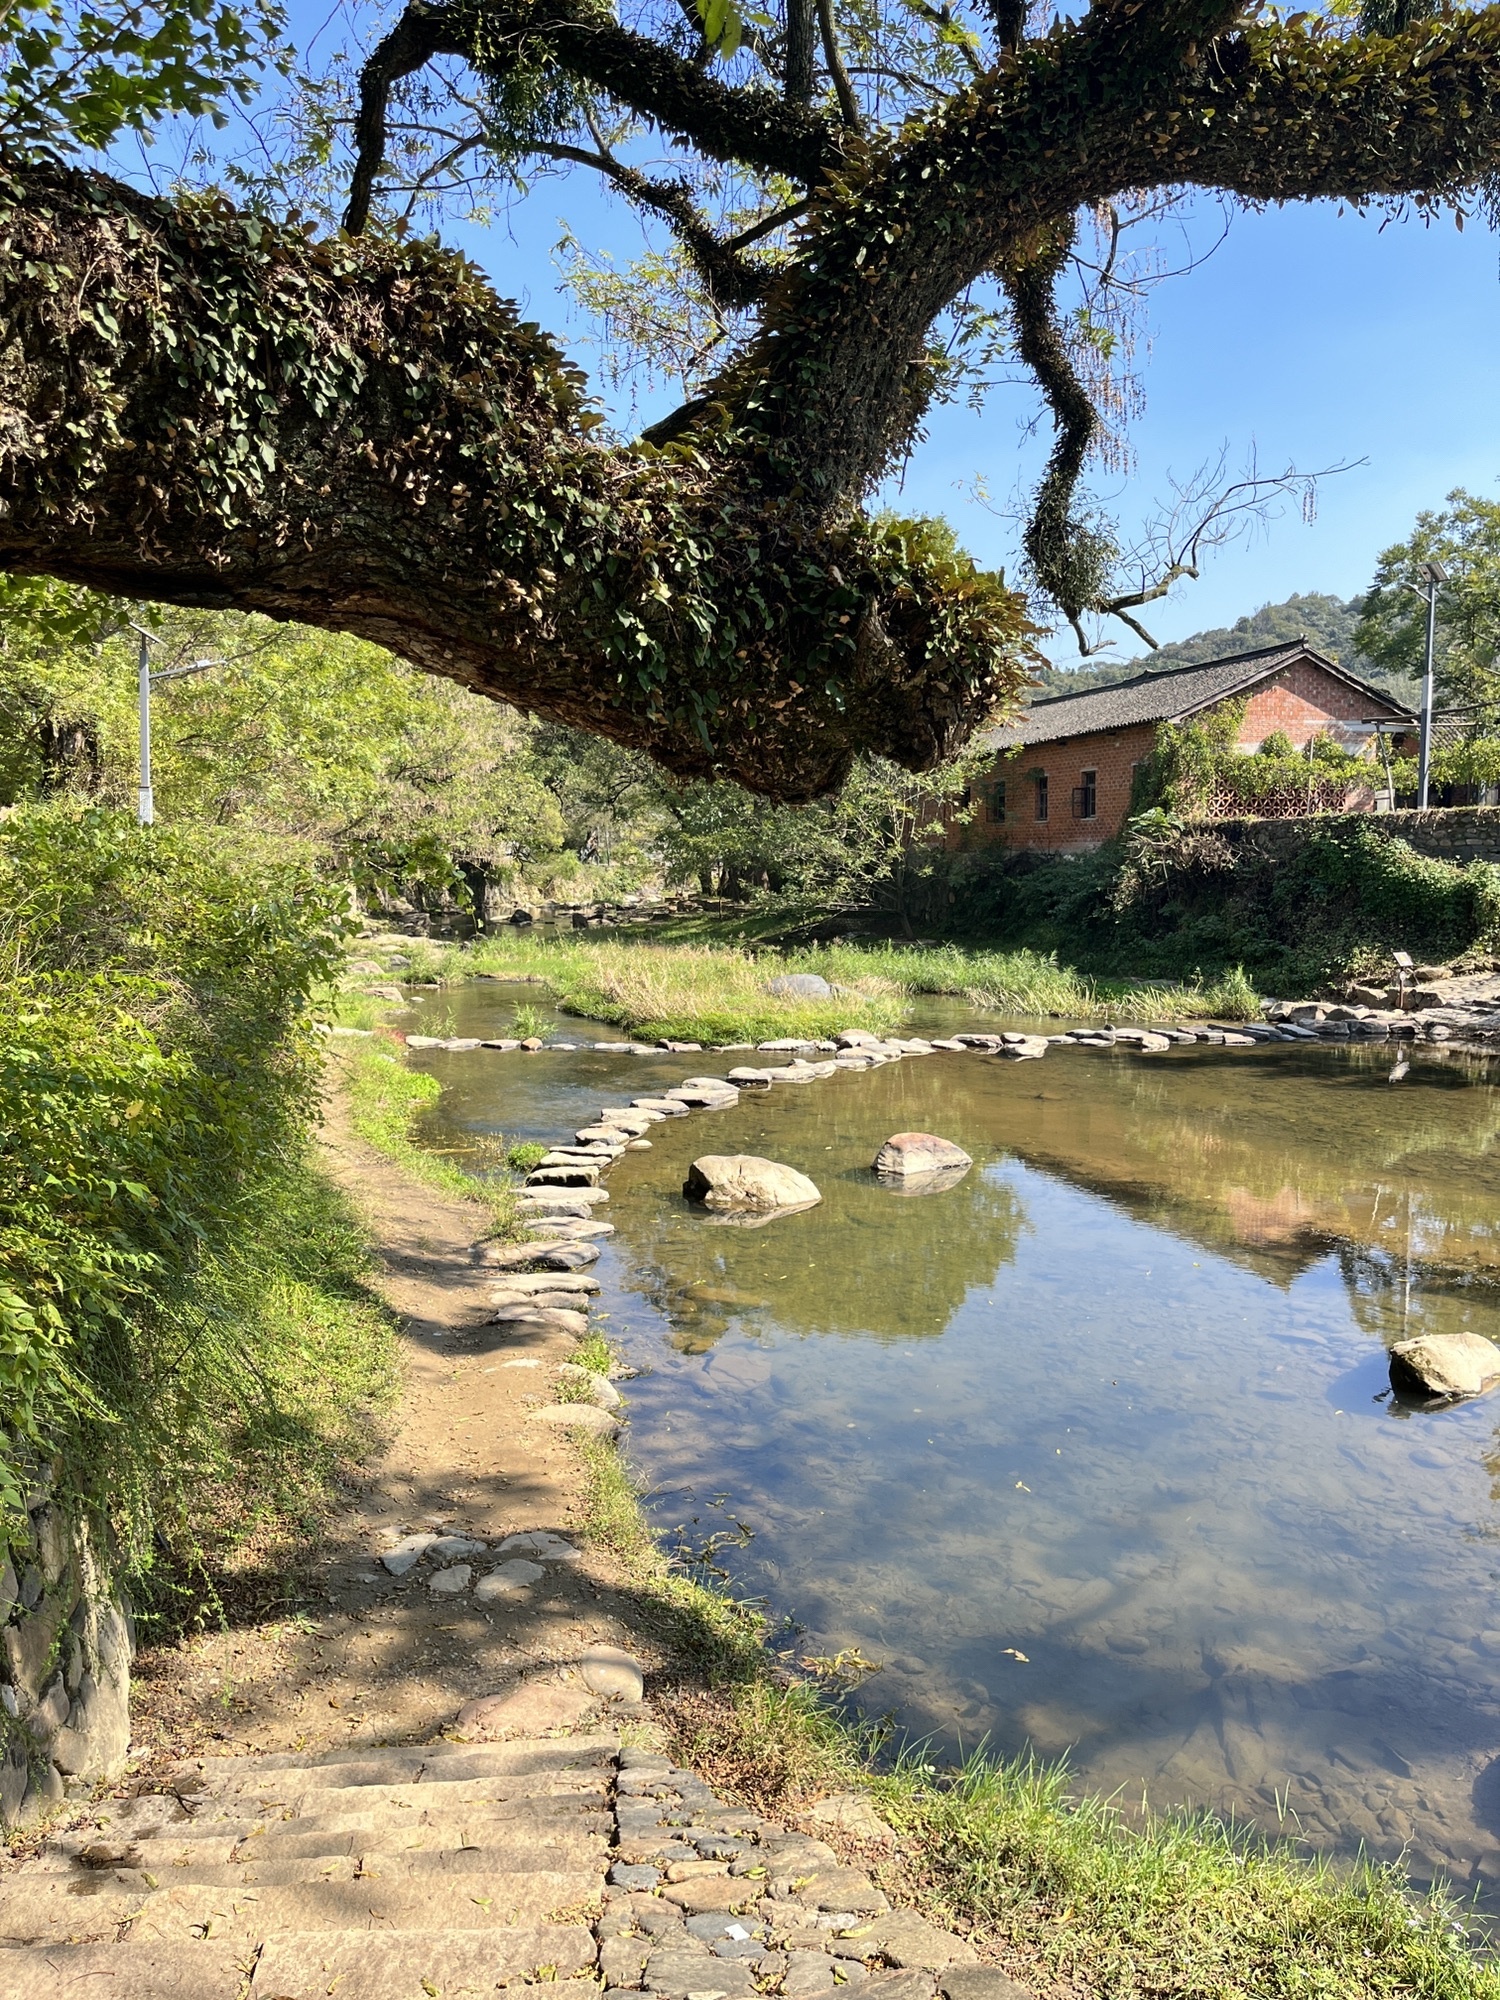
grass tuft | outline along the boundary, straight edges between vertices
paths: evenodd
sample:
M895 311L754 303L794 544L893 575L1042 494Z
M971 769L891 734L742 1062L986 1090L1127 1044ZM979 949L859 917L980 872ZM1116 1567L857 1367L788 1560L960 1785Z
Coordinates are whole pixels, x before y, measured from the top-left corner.
M512 1184L474 1174L451 1157L422 1144L418 1136L420 1120L442 1096L437 1079L408 1067L396 1043L383 1039L352 1047L345 1057L353 1130L373 1149L424 1184L456 1198L474 1200L488 1211L492 1236L520 1237L520 1219Z

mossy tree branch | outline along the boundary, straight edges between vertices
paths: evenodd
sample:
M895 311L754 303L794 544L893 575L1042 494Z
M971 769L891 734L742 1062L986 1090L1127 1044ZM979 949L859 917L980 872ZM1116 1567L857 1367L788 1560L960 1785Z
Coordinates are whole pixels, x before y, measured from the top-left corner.
M644 750L684 775L726 774L778 798L805 799L837 785L860 749L922 769L941 759L1024 680L1026 620L1018 598L968 565L919 561L898 537L855 523L827 530L761 486L732 433L704 450L597 445L579 373L469 266L430 244L342 238L316 243L204 199L174 204L146 199L103 177L35 164L0 188L0 546L0 568L48 573L122 595L251 610L364 635L436 674Z

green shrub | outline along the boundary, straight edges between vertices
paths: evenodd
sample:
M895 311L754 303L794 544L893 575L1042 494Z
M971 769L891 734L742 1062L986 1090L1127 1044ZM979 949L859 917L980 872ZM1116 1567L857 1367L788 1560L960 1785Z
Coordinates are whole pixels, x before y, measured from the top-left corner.
M343 1402L315 1372L338 1351L346 1360L331 1372L357 1400L375 1394L389 1334L354 1280L359 1233L310 1167L307 1134L320 1055L306 996L332 972L347 925L343 890L319 879L299 855L202 830L142 829L121 814L63 806L17 810L0 827L0 907L8 911L0 969L0 1128L6 1132L7 1172L0 1190L0 1504L11 1507L39 1461L54 1465L64 1489L93 1507L127 1560L143 1565L163 1537L219 1546L266 1507L306 1511L339 1452ZM233 1496L228 1510L203 1504L203 1480ZM212 1518L212 1536L191 1525Z

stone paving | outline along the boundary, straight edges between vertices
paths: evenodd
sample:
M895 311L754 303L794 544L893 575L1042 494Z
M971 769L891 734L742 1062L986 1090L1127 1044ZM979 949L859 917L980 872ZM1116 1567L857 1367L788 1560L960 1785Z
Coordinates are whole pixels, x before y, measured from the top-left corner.
M584 1693L538 1684L529 1700L467 1710L494 1725L579 1713L580 1733L336 1752L311 1761L296 1753L199 1760L178 1769L168 1790L102 1804L90 1824L58 1837L0 1884L0 2000L370 2000L472 2000L505 1989L555 1985L668 2000L823 2000L856 1988L871 2000L1028 2000L1029 1991L979 1959L965 1941L890 1903L868 1876L823 1841L722 1802L696 1775L584 1718ZM821 1809L868 1839L891 1840L863 1798L849 1797Z

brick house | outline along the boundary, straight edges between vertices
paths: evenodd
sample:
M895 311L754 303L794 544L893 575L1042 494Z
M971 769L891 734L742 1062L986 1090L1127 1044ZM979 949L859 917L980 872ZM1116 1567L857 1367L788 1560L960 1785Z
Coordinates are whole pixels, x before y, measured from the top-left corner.
M1344 810L1373 810L1383 788L1375 722L1416 721L1398 703L1298 640L1196 665L1142 674L1115 684L1034 701L1015 723L990 732L983 744L996 752L994 766L977 788L978 810L970 824L948 828L947 845L968 848L998 844L1017 849L1075 853L1097 847L1120 831L1128 813L1135 770L1153 751L1159 724L1188 722L1226 703L1245 701L1236 747L1253 752L1266 737L1280 731L1299 749L1321 732L1371 759L1371 785L1341 802Z

